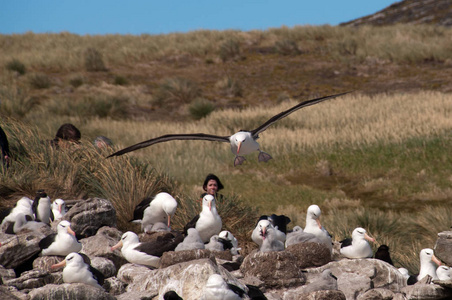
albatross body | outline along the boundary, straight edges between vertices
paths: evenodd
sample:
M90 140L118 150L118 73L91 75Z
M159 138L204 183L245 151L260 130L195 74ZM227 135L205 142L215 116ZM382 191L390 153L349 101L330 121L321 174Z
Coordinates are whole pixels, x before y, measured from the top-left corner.
M8 215L2 220L2 224L6 223L7 222L15 222L17 214L21 214L26 215L33 217L33 212L32 208L33 200L27 197L23 197L17 201L15 206L12 209Z
M222 226L222 222L221 218L218 213L216 207L216 202L215 197L207 193L202 200L202 209L201 213L194 218L185 226L184 231L186 231L190 228L194 228L198 231L199 235L204 243L208 243L213 235L218 235L221 231Z
M330 251L332 251L332 240L330 235L326 229L322 225L320 221L321 210L320 210L319 206L314 204L308 207L306 218L306 225L304 231L306 233L310 233L316 236L321 242L327 246Z
M54 216L54 220L58 220L62 218L66 213L67 212L66 205L64 200L59 198L59 199L54 200L52 203L52 212Z
M82 244L77 240L75 232L71 229L69 221L63 220L57 225L57 234L52 234L43 239L39 243L41 250L41 256L51 255L66 256L73 252L78 253L82 248Z
M371 247L367 241L375 242L375 240L367 235L366 230L362 228L358 227L353 231L352 235L352 239L346 239L341 242L341 246L340 253L344 256L351 259L356 258L369 258L373 256L373 252Z
M432 277L432 280L438 280L438 277L436 271L438 266L442 265L438 258L434 255L434 251L433 250L429 248L425 248L420 251L420 267L419 274L417 277L417 281L419 281L426 276L429 275Z
M66 283L82 283L91 285L97 287L102 288L104 278L101 272L94 268L90 265L85 263L83 258L80 254L76 253L69 253L62 262L52 265L51 268L54 269L64 266L63 273L63 281Z
M24 215L24 214L20 212L15 215L15 219L13 222L7 221L9 222L7 227L6 228L5 233L10 234L16 234L23 230L28 230L32 231L39 232L41 228L45 227L49 227L48 225L42 222L33 221L31 216L27 214L28 215Z
M159 247L153 243L141 243L138 236L134 232L128 231L122 235L121 240L114 246L110 249L113 251L121 247L121 252L125 259L131 263L132 263L158 268L160 264L160 257L163 253L158 253Z
M274 229L275 231L273 234L277 240L281 241L283 243L285 242L286 236L283 232L280 231L275 229L271 222L267 219L262 219L260 220L259 220L255 228L252 233L251 237L254 242L261 247L265 236L266 237L268 229Z
M158 223L162 223L166 224L169 229L170 227L171 219L174 215L177 208L177 201L169 194L165 192L161 192L152 198L146 198L140 203L136 207L134 211L134 217L133 222L141 222L141 227L144 232L148 232L153 230L153 226Z
M43 223L49 224L54 219L53 214L51 207L51 203L50 199L44 191L40 190L39 190L33 202L32 208L35 216L35 220L38 221L45 222Z
M249 131L247 130L241 130L230 136L221 136L201 133L187 134L169 134L158 137L133 145L109 155L108 157L117 156L146 147L159 143L175 140L201 140L223 142L230 143L231 151L235 155L234 166L241 165L245 160L244 156L255 151L259 151L258 161L266 162L272 158L270 155L260 150L260 147L256 140L259 138L259 133L263 132L272 124L294 112L302 108L319 103L326 100L338 97L347 93L342 93L309 100L299 103L291 108L272 117L264 123L255 129Z

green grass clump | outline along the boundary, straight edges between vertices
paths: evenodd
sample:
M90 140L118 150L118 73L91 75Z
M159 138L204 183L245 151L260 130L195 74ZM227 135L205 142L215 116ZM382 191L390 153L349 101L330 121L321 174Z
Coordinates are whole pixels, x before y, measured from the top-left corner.
M210 101L206 99L202 98L198 98L192 102L189 107L189 110L190 114L194 120L199 120L206 117L208 115L215 109L215 105Z
M25 65L19 60L17 59L13 59L6 64L6 69L10 71L14 71L21 75L23 75L26 73L26 69Z
M275 52L282 55L297 55L301 53L300 49L299 49L297 44L296 41L288 39L284 39L279 41L275 42Z
M216 88L222 95L232 97L242 97L243 95L243 90L242 86L239 82L239 81L234 79L230 77L225 77L215 83Z
M201 96L201 90L196 83L186 78L177 77L167 79L159 86L154 98L154 102L159 105L173 105L177 103L188 103L192 101L197 97Z
M84 84L84 80L83 76L79 75L75 75L77 76L73 76L69 81L69 83L72 87L76 88L79 87Z
M241 51L240 50L240 42L234 39L229 39L225 41L220 45L219 54L219 55L222 61L225 62L229 60L233 60L237 59L240 55Z
M91 48L87 48L84 54L85 64L85 69L90 72L100 72L105 71L107 70L104 63L102 53L101 55L100 51L94 48L90 47Z
M50 79L46 74L42 73L34 73L36 74L31 74L28 79L29 83L32 88L39 89L45 89L49 88L52 84L52 83Z
M129 82L126 77L118 75L117 74L114 78L113 83L116 85L124 86L129 84Z

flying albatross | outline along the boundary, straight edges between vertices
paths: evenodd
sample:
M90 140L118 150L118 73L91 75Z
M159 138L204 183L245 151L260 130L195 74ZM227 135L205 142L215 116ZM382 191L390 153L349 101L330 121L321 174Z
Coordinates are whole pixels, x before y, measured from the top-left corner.
M109 157L117 156L156 144L173 140L202 140L224 142L230 143L232 153L235 155L234 166L240 165L246 160L243 156L251 153L255 151L259 151L258 160L266 162L272 158L270 155L260 150L259 145L256 141L259 137L259 133L263 132L272 124L294 112L304 107L316 104L326 100L338 97L347 93L341 93L339 94L331 95L305 101L298 104L272 117L255 129L250 131L242 130L230 136L221 136L201 133L187 134L169 134L158 137L127 147L108 156Z

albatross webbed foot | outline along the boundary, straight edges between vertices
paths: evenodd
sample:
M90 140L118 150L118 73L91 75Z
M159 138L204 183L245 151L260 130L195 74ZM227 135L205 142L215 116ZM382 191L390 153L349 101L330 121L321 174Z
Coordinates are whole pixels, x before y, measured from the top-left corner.
M234 162L234 166L240 165L243 164L244 161L246 160L245 157L241 156L236 156Z
M269 154L262 151L260 151L258 157L258 161L261 162L266 162L270 160L271 159L272 159L271 155L269 155Z

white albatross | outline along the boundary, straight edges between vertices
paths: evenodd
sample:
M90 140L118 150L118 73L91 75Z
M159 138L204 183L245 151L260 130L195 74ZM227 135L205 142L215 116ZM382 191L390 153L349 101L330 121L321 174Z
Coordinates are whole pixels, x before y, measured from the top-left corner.
M46 256L50 255L65 256L73 252L78 253L82 248L82 244L78 241L76 237L76 233L71 229L69 221L63 220L57 226L57 233L52 234L46 237L39 242L39 246L41 249L41 255Z
M327 246L330 251L332 251L332 240L330 235L326 229L322 225L320 219L321 211L318 205L313 204L308 207L306 217L306 225L304 229L304 233L310 233L316 236L321 242Z
M203 296L200 298L203 300L213 300L211 299L220 300L241 300L242 298L241 296L234 292L221 276L222 275L216 274L211 274L208 279L205 287ZM243 295L245 291L241 291Z
M128 231L122 235L121 239L115 246L111 247L112 252L113 251L121 247L121 252L124 257L128 262L141 265L149 266L154 268L158 268L160 264L160 257L163 253L158 253L159 247L155 244L150 242L146 243L147 242L142 243L139 241L139 237L134 232Z
M6 225L5 233L10 234L16 234L23 230L28 230L36 232L42 231L40 230L45 227L49 227L50 226L42 222L33 221L31 216L27 214L28 215L24 215L24 214L20 212L16 214L15 215L15 219L13 222L9 221L5 223Z
M371 247L367 241L375 242L376 240L367 235L366 230L360 227L353 230L352 239L348 238L341 241L340 253L344 256L351 259L365 258L369 258L373 256L373 252Z
M63 199L58 198L52 202L52 212L54 216L54 220L58 220L60 219L66 214L67 210L65 202Z
M437 266L439 266L442 264L438 258L434 255L434 251L430 248L426 248L421 250L419 255L420 259L420 267L419 274L417 277L417 281L419 281L426 276L429 275L432 277L432 280L438 280L438 277L436 272Z
M252 233L251 237L254 242L260 247L261 247L263 242L263 238L266 236L267 232L270 228L275 229L275 230L274 234L276 239L284 243L286 239L286 235L282 232L274 228L274 227L270 221L270 220L266 219L262 219L258 221L258 222Z
M198 231L199 235L204 243L208 243L213 235L218 235L221 231L222 226L222 222L221 218L218 213L216 207L216 202L215 197L207 193L202 200L202 211L187 224L186 224L183 231L187 232L188 228L194 228Z
M171 219L174 215L176 211L178 205L176 200L168 193L164 192L160 192L154 197L146 198L137 205L134 211L134 216L131 222L136 222L141 223L141 227L144 232L149 232L154 230L153 228L155 224L160 223L165 223L170 230Z
M82 283L91 285L100 288L102 288L104 277L101 272L94 268L90 265L85 263L84 259L80 254L76 253L71 253L66 256L64 260L59 263L52 265L50 269L56 269L65 266L63 270L63 281L66 283Z
M118 156L126 153L150 146L159 143L175 140L201 140L223 142L230 143L231 152L235 155L234 166L241 165L245 160L243 155L247 155L255 151L259 151L258 160L266 162L272 158L270 155L260 150L260 147L256 140L259 138L259 133L263 132L272 124L294 112L302 108L319 103L323 101L341 96L347 93L341 93L339 94L331 95L305 101L298 104L272 117L255 129L249 131L245 130L241 130L230 136L221 136L201 133L187 134L169 134L158 137L133 145L109 155L108 157Z
M15 205L10 211L8 215L2 220L2 225L7 222L15 222L17 214L21 213L24 215L28 215L33 218L33 212L32 208L33 200L25 196L24 196L17 201Z

